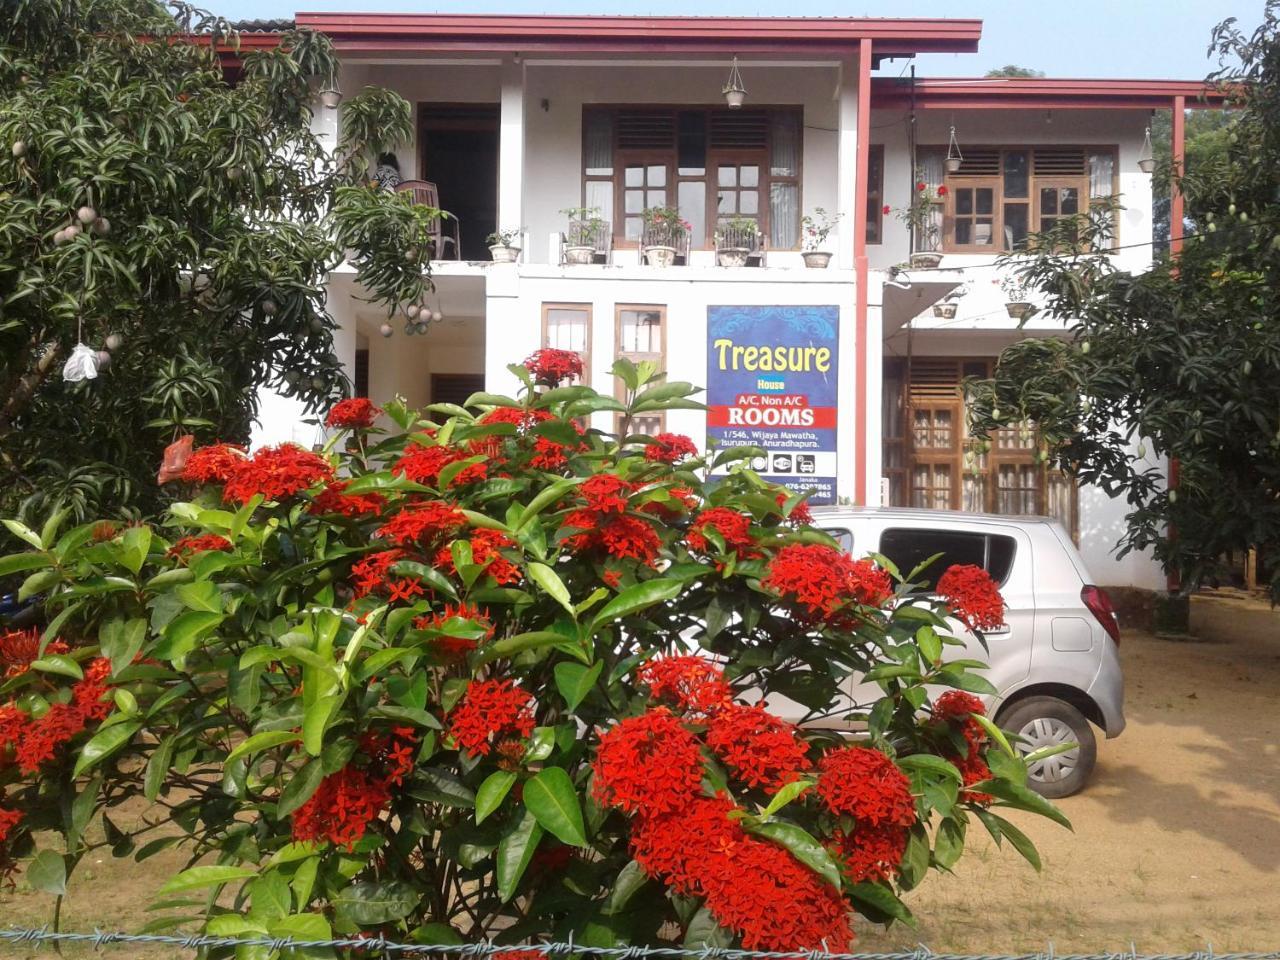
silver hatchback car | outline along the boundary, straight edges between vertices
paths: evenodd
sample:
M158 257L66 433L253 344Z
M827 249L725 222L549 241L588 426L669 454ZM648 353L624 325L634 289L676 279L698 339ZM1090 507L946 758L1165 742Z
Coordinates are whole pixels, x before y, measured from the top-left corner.
M1023 752L1070 742L1078 746L1033 765L1028 784L1046 797L1057 798L1074 794L1085 785L1094 767L1097 749L1092 724L1111 739L1124 731L1123 680L1118 656L1119 626L1108 596L1096 586L1067 532L1056 521L1041 517L1013 517L901 508L814 508L815 525L832 535L854 556L881 553L906 573L934 554L943 555L925 571L926 589L951 564L973 564L985 568L999 585L1006 607L1006 627L984 633L988 649L954 620L955 636L967 641L953 656L982 660L990 666L985 675L998 693L983 699L998 725L1023 737ZM866 700L854 680L848 693L857 700Z

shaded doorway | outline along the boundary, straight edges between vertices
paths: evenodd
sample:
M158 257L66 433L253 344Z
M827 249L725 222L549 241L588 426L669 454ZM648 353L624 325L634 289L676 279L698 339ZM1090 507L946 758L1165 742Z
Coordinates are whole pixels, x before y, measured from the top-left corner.
M499 129L499 109L497 105L478 104L464 105L423 104L420 108L419 127L422 178L437 184L441 207L458 218L461 238L461 257L465 260L487 260L489 255L485 237L497 229Z

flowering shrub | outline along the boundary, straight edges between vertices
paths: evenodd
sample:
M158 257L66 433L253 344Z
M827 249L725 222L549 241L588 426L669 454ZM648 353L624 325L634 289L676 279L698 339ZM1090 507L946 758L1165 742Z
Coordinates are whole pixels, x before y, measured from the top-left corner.
M1061 816L1025 786L1026 768L972 694L990 690L973 664L948 658L952 610L983 628L998 615L985 573L962 569L940 578L945 601L923 599L895 586L898 572L845 556L810 520L804 501L747 470L751 449L702 456L686 437L614 436L581 426L596 411L633 416L694 406L691 385L661 382L647 365L618 364L622 400L570 385L575 366L545 351L513 369L524 385L517 399L481 394L466 408L442 404L439 425L391 402L384 433L364 405L338 406L328 422L346 426L320 454L287 445L248 453L224 444L193 450L182 470L190 495L157 524L8 527L32 549L0 559L0 576L23 576L22 597L42 597L43 627L0 637L0 872L22 868L33 887L58 894L89 848L85 832L99 815L113 854L142 860L175 843L192 853L193 866L157 885L160 929L168 923L225 935L380 935L423 942L565 938L596 945L678 942L780 949L845 948L854 932L854 910L877 923L910 917L898 894L955 863L975 820L1035 861L1033 847L998 811L1003 806ZM113 807L139 801L155 805L162 828L138 838L120 829ZM874 704L848 699L859 678L880 687Z

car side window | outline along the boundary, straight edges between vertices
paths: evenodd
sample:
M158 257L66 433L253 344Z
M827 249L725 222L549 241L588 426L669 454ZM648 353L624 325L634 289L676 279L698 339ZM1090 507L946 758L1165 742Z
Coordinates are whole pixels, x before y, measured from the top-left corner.
M879 552L895 563L905 578L920 564L935 554L942 554L916 577L922 591L933 591L937 580L948 567L958 564L974 565L986 569L997 584L1003 584L1010 574L1016 549L1016 541L1011 537L977 532L916 528L888 528L881 535Z
M833 538L837 543L841 551L847 554L851 554L853 550L854 540L852 532L846 529L840 528L824 528L822 532Z

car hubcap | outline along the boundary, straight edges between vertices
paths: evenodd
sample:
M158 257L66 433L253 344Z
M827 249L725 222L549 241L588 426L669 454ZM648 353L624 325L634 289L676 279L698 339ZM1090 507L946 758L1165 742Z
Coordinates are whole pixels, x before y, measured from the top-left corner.
M1056 718L1037 718L1030 721L1017 731L1024 741L1017 746L1023 756L1045 747L1056 747L1076 740L1072 728ZM1067 779L1074 771L1079 760L1080 751L1078 747L1038 760L1029 767L1028 775L1031 780L1042 783L1056 783Z

